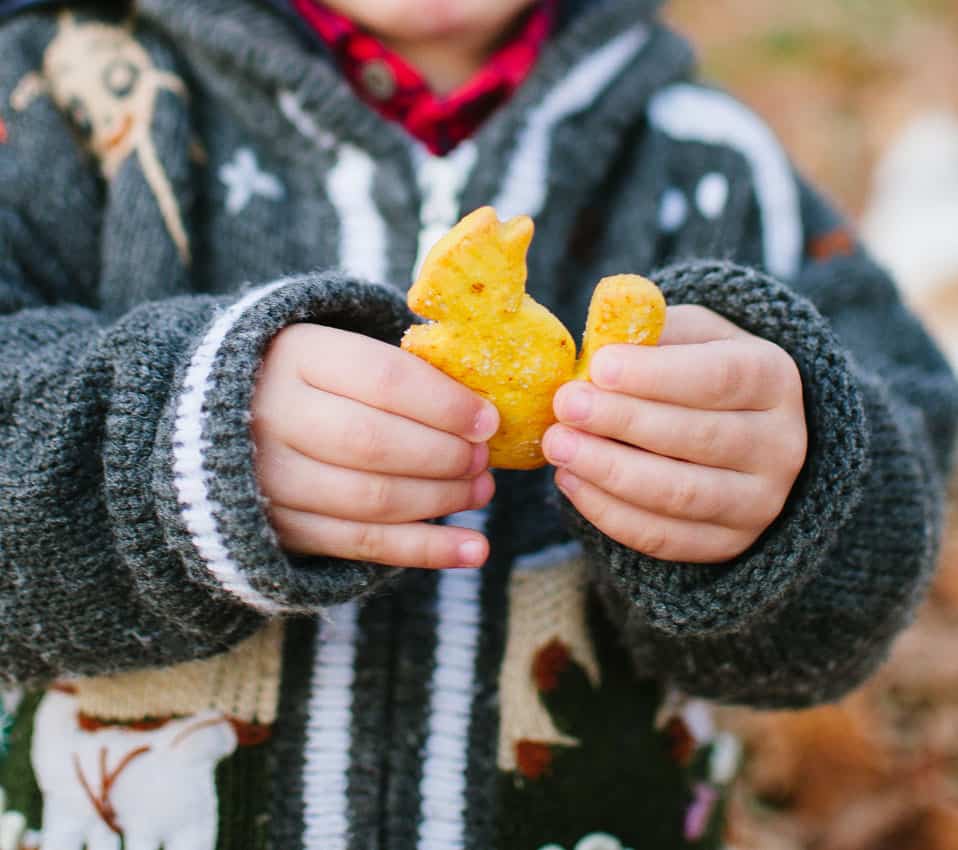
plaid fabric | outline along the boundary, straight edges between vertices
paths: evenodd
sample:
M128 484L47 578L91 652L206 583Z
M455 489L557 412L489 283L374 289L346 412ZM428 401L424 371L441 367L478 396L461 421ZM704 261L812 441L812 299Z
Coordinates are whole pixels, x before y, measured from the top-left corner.
M475 75L458 89L445 95L437 95L419 72L372 35L362 30L348 18L313 0L293 0L293 7L328 47L341 71L361 99L386 118L397 122L436 154L445 154L474 132L491 113L506 101L529 74L554 27L557 0L541 0L526 16L514 37L501 47Z

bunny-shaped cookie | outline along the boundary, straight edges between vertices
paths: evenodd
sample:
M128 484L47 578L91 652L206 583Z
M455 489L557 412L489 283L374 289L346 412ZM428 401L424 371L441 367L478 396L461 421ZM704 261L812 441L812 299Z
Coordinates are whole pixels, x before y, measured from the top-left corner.
M526 293L526 256L534 231L532 219L522 215L502 224L491 207L483 207L469 214L433 247L407 297L411 310L433 322L408 328L402 340L402 348L419 356L497 405L501 417L500 429L490 441L490 467L509 469L533 469L546 464L541 449L542 436L555 419L551 403L556 390L567 380L588 378L588 363L595 349L612 342L655 344L664 325L665 302L655 285L635 275L621 275L601 280L592 298L583 344L583 357L576 364L575 344L569 332L556 317Z

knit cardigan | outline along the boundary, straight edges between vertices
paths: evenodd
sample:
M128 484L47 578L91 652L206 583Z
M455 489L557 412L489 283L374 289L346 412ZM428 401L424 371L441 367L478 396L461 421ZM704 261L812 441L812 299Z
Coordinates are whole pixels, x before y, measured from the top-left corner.
M516 97L447 157L437 159L361 104L278 8L251 0L139 0L133 17L115 19L84 10L25 10L0 26L0 668L3 691L0 827L24 848L160 850L340 848L351 850L607 850L721 846L721 797L737 763L735 740L712 729L705 700L791 708L837 698L872 673L913 613L934 568L958 397L946 363L840 217L798 176L763 121L727 95L696 82L690 49L656 20L654 0L591 2L563 26ZM531 214L538 232L529 257L530 293L580 332L590 291L601 275L630 271L652 274L671 304L700 303L789 351L802 375L809 440L807 462L779 518L746 553L714 567L658 561L608 539L556 493L549 472L497 473L497 496L488 510L452 518L489 534L492 555L484 569L435 572L287 553L279 546L256 482L248 413L259 364L272 337L295 321L331 325L394 343L412 320L403 293L426 251L463 213L489 202L504 216Z

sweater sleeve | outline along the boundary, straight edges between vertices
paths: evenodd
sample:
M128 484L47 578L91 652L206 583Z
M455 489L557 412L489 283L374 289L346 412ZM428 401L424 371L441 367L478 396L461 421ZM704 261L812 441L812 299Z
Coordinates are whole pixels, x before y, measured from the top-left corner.
M190 660L223 651L258 629L267 617L308 614L370 592L398 572L378 565L324 558L293 557L279 547L257 485L249 420L252 394L264 352L279 330L295 322L315 322L397 343L411 317L400 291L327 271L285 277L230 294L187 294L205 287L201 265L184 274L170 242L170 262L138 262L151 231L118 220L109 199L113 184L98 179L97 165L54 104L41 99L18 112L14 95L39 85L35 74L57 23L53 18L26 15L0 27L0 120L5 120L0 146L0 620L0 680L35 683L66 675L92 675ZM105 264L100 255L109 251L123 260Z
M585 544L606 606L623 630L639 668L667 678L687 692L719 700L768 707L797 707L837 698L864 680L886 656L893 638L909 622L933 572L942 522L943 497L958 413L958 390L946 362L899 298L891 280L850 239L831 239L840 249L828 258L807 257L797 278L789 286L757 270L728 262L682 262L655 274L670 304L697 303L721 314L748 331L777 343L795 359L803 379L809 447L805 466L781 515L750 549L732 562L709 566L658 561L631 550L606 537L565 502L572 525ZM806 217L820 221L830 214L814 195L804 187Z
M215 653L253 632L267 616L308 614L369 591L396 571L369 564L322 558L292 558L279 548L256 483L249 420L250 401L262 353L278 330L293 322L319 322L395 341L408 320L401 294L386 287L360 283L332 273L316 273L277 281L231 297L181 297L142 306L110 324L91 309L68 305L23 307L0 316L0 575L0 676L22 681L176 662ZM0 281L9 301L36 302L28 281L17 276L6 255Z

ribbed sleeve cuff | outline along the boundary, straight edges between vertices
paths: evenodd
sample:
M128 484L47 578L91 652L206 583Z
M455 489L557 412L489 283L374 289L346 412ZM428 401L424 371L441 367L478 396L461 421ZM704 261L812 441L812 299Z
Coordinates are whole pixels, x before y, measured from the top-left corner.
M801 587L814 576L863 496L863 483L869 471L869 432L863 403L852 374L852 365L825 321L810 302L764 274L723 262L703 262L672 266L653 276L671 305L698 304L721 314L743 329L778 344L793 357L802 375L809 442L806 464L781 515L754 546L736 560L720 565L667 562L647 557L610 540L570 507L574 525L598 557L600 580L610 581L636 606L652 631L665 635L706 636L738 631L743 623L765 615L794 598Z
M317 323L358 332L396 344L412 318L399 291L385 286L360 283L332 272L280 280L248 291L212 317L184 365L157 443L154 476L168 540L180 554L191 580L213 594L266 615L308 614L368 592L397 571L377 565L331 558L292 556L282 550L267 520L265 501L257 485L249 420L252 395L259 366L269 341L283 328L297 322Z

